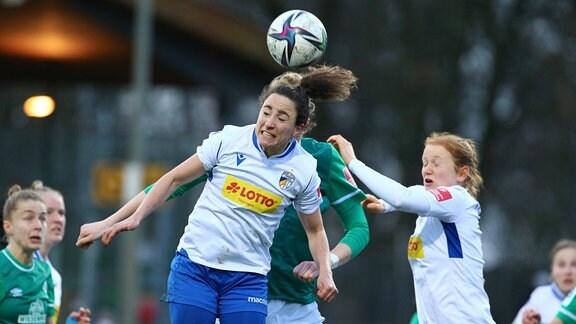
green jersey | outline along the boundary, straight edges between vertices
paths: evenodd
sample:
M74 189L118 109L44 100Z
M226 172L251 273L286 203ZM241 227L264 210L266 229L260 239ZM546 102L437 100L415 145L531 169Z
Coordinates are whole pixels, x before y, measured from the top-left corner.
M564 324L576 324L576 288L574 288L563 301L561 307L556 316L558 318L562 320Z
M55 314L54 301L54 285L52 280L50 266L34 257L31 265L25 265L19 262L11 255L6 248L0 251L0 324L17 323L40 323L45 324L48 318Z
M317 172L321 180L320 188L323 200L319 210L323 213L331 206L336 210L346 233L340 242L349 246L354 257L364 249L369 241L369 230L367 221L360 202L366 199L365 195L356 185L342 158L332 145L325 142L319 142L311 138L303 138L300 145L317 160ZM315 301L317 297L314 293L316 283L303 281L295 277L292 271L300 262L313 260L310 252L306 233L294 208L288 207L274 235L273 243L270 249L271 257L271 269L268 275L268 299L276 299L305 305ZM198 184L204 182L210 175L206 174L201 177L189 183L179 186L167 199L171 199L180 196ZM149 185L144 191L148 193L153 185Z
M339 154L331 144L320 142L310 138L303 138L301 142L302 147L317 159L317 172L321 180L321 190L323 201L320 207L321 214L326 212L330 206L334 207L344 227L346 234L340 242L350 246L353 258L368 244L369 238L368 224L360 202L366 198L365 194L357 188L345 164ZM301 304L310 304L318 299L314 293L316 283L302 281L293 275L293 270L300 262L313 260L310 252L306 233L294 208L290 207L286 211L276 232L270 250L272 258L270 271L268 275L268 299L276 299Z

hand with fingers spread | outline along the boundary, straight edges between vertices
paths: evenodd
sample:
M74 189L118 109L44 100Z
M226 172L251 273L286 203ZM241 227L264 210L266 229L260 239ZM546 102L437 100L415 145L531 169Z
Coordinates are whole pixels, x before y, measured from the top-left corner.
M354 151L353 146L350 142L340 135L331 135L327 140L327 142L332 144L339 152L347 166L351 161L357 159Z

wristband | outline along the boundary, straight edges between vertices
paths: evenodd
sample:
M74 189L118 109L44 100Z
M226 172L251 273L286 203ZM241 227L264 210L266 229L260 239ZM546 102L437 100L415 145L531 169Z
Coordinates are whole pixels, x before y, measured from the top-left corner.
M329 255L331 267L331 269L336 269L339 265L340 260L338 256L335 254L334 253L330 253Z

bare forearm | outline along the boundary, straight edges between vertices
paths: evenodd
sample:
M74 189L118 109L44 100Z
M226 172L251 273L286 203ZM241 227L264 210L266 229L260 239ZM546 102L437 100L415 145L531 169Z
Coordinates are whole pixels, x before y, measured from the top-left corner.
M125 217L124 212L120 213L122 209L116 212L115 214L120 214L118 217L124 216L125 218L131 215L140 219L144 218L154 211L164 202L171 192L170 189L177 186L172 175L169 173L159 179L151 190L146 195L143 191L136 197L141 196L141 200L137 203L132 204L131 201L123 207L130 205L125 211L127 214L133 206L134 210Z
M134 213L138 207L142 202L146 196L144 192L142 191L130 200L116 212L102 221L107 225L105 226L110 226L125 219Z
M331 272L331 268L329 254L330 252L328 240L325 232L323 228L322 229L314 232L308 233L309 247L314 260L318 264L319 272L322 273L326 271Z

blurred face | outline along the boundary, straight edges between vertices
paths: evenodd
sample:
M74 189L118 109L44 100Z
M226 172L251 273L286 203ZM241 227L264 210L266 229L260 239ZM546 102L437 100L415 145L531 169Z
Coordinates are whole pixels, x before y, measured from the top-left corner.
M268 157L282 152L286 147L292 138L294 133L302 130L303 126L295 126L297 114L297 110L293 101L279 94L271 94L264 102L261 108L256 125L256 132L259 143Z
M425 146L422 157L422 170L423 184L426 190L430 190L435 189L441 186L450 186L462 184L466 178L468 173L468 168L464 167L460 168L459 172L456 172L455 165L451 154L441 145L430 144Z
M565 248L556 252L551 265L551 271L552 279L558 286L563 293L568 293L571 289L575 287L576 283L576 249L572 248Z
M39 192L46 206L47 211L46 224L45 244L52 246L61 242L65 233L66 219L66 212L63 197L57 193L52 191L48 191L44 192Z
M29 254L41 247L46 225L46 208L43 202L31 200L21 200L16 204L16 208L12 213L10 220L4 220L4 229L9 241L9 246Z

